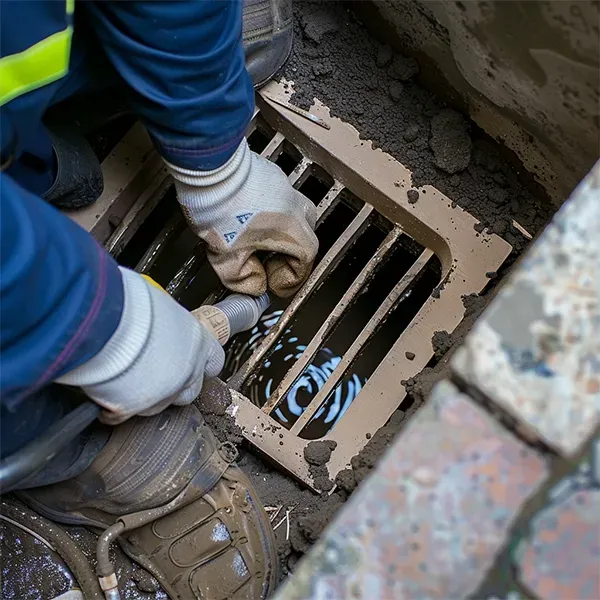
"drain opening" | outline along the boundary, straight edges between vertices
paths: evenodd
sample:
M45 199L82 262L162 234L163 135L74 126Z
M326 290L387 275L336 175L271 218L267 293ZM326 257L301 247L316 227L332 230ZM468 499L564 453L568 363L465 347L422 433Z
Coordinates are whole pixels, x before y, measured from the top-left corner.
M274 161L282 170L288 177L300 163L302 159L302 154L291 144L286 139L283 143L281 151L279 155Z
M320 167L314 164L311 168L310 174L298 189L315 204L318 205L323 199L334 183L334 179Z
M433 255L426 268L400 298L387 318L383 321L346 372L341 380L305 427L299 433L300 438L312 440L320 438L333 429L336 424L377 367L382 362L394 343L416 315L441 279L441 263L437 257ZM288 415L284 412L290 408L289 393L279 404L273 415L280 421L282 416L288 420L287 428L294 423L314 396L305 392L306 399L296 398L294 403L301 409L299 414Z
M274 131L269 132L261 125L257 125L257 127L253 133L249 136L247 140L249 146L251 150L259 154L266 148L268 144L274 136Z
M289 325L240 390L257 405L263 406L269 399L353 282L372 260L378 248L392 229L391 223L373 211L362 229L331 272L294 316ZM343 317L322 341L314 357L296 378L289 391L274 407L271 416L285 427L290 429L323 387L354 341L392 290L425 249L407 235L399 234L393 248L376 266L373 273L352 303L347 307ZM441 263L433 256L418 277L414 279L390 310L385 327L379 324L351 364L338 384L299 435L308 439L320 438L332 429L400 335L419 310L441 279ZM289 303L279 300L252 331L236 337L228 347L224 378L232 376L251 355L278 320ZM316 231L320 241L319 260L324 256L365 204L345 189L339 203Z
M163 198L142 223L129 241L115 257L121 265L135 270L135 268L154 239L159 235L165 224L172 215L179 211L174 186L170 186Z

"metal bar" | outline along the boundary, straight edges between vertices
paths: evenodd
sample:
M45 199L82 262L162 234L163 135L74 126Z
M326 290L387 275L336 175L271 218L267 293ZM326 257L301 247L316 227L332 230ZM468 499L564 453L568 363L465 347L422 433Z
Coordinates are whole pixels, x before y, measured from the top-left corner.
M299 164L298 164L292 172L288 177L289 180L293 187L298 188L304 183L311 173L312 161L304 157L303 157Z
M373 334L378 326L392 309L402 295L424 268L434 253L430 249L425 249L388 295L356 339L345 353L336 367L321 389L297 420L291 428L291 432L298 435L333 391L359 353Z
M282 151L285 138L280 132L276 132L274 136L264 149L260 154L263 157L273 161L277 160Z
M184 230L186 224L183 216L178 209L175 214L170 217L165 225L148 248L136 266L135 271L143 273L147 273L154 264L162 252L169 241L177 234Z
M366 264L331 312L318 331L309 343L300 357L286 374L279 385L261 409L269 413L288 392L297 379L313 359L326 338L339 322L345 311L359 294L368 281L372 278L379 265L384 258L392 249L403 233L399 227L395 227L386 237L367 264Z
M338 263L346 252L355 242L360 233L366 228L368 219L373 211L371 206L366 204L336 241L315 268L301 289L294 297L278 321L271 329L269 334L265 337L251 356L238 371L239 377L234 376L230 381L231 386L238 390L253 370L260 362L279 336L287 327L292 317L322 281Z
M115 256L119 254L137 231L141 225L162 199L172 184L172 180L165 167L155 176L147 188L139 197L125 216L123 220L115 230L105 245L106 250L111 254Z
M345 187L343 184L336 180L325 196L320 202L317 207L317 228L325 220L337 205L341 199L341 193Z
M253 115L249 124L247 128L245 136L248 137L256 130L257 126L258 116L259 112L259 108L255 105Z
M177 298L180 291L183 291L190 283L195 276L197 271L200 267L201 258L205 255L204 246L205 246L204 242L199 242L195 247L192 253L179 270L167 285L166 290L168 293Z

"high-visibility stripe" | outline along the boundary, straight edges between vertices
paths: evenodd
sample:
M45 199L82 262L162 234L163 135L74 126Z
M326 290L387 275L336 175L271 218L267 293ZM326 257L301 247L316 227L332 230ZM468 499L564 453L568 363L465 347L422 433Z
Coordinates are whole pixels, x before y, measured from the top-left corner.
M23 51L0 59L0 107L16 97L53 82L67 74L69 63L72 34L73 30L71 26L67 26L65 29L49 36ZM69 17L74 14L75 0L65 0L66 13Z
M14 98L35 89L39 88L64 76L68 72L72 31L72 27L68 26L65 30L55 33L23 51L0 59L0 107Z

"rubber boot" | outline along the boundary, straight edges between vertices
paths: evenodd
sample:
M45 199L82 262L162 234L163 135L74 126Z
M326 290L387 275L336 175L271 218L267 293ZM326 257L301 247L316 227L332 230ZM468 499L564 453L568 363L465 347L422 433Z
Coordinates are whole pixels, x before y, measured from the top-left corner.
M59 208L72 209L84 207L96 201L100 196L103 190L103 177L99 161L91 147L83 135L74 127L53 125L48 128L52 143L56 164L56 175L53 185L44 195L44 199Z
M90 526L104 530L113 525L123 524L127 530L121 534L129 554L154 562L153 573L172 598L221 600L227 598L265 599L273 590L278 579L277 555L271 525L250 482L233 461L237 453L233 446L219 444L196 407L172 407L153 417L132 419L115 428L106 446L87 470L77 477L63 482L18 493L19 497L40 514L61 523Z
M282 69L291 52L293 39L292 18L292 0L243 0L243 44L246 60L246 67L256 88L262 87Z

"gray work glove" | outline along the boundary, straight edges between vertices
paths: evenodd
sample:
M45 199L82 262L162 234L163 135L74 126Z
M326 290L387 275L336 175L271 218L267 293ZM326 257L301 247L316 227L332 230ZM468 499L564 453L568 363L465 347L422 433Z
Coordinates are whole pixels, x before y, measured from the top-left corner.
M199 395L205 377L215 377L220 373L224 362L224 351L214 337L185 309L162 290L154 286L137 273L120 267L124 288L124 303L122 316L117 329L99 353L83 364L57 379L57 383L79 386L97 403L106 409L101 419L108 424L117 424L135 415L150 416L160 412L169 405L188 405Z
M305 196L293 188L285 175L278 166L251 151L244 139L229 162L213 171L194 171L168 165L175 180L178 198L188 222L197 235L206 241L208 258L224 285L235 292L259 296L268 290L281 297L288 297L295 293L309 275L318 249L318 242L314 232L316 221L316 208ZM265 258L264 266L256 252L262 251Z

